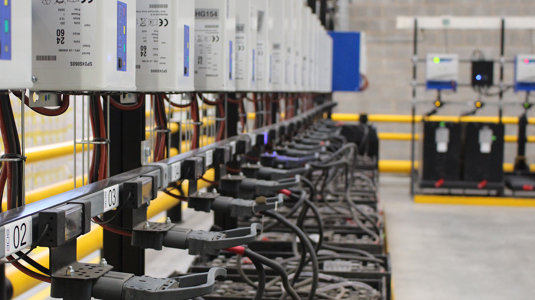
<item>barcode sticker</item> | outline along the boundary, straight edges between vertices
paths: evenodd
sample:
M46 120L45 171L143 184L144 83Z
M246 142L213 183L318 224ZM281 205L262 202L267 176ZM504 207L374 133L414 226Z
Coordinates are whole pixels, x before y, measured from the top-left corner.
M22 250L30 247L32 242L32 217L30 216L12 223L8 224L4 226L5 232L5 256L8 256Z
M181 162L174 163L171 167L172 170L171 181L175 182L179 180L181 177Z
M103 198L104 204L104 212L106 212L118 207L119 203L119 185L116 185L111 187L104 190L104 194Z
M168 4L149 4L149 8L153 9L164 8L168 8Z
M57 56L55 55L37 55L36 57L36 61L55 61L57 60Z

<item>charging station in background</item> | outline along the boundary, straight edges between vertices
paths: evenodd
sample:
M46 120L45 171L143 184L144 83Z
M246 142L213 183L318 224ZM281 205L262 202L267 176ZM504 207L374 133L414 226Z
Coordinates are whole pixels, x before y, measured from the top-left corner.
M333 92L339 91L342 92L360 92L364 81L362 75L366 73L366 44L365 42L366 36L364 32L340 32L332 31L328 34L332 37L333 43L333 53L332 88Z

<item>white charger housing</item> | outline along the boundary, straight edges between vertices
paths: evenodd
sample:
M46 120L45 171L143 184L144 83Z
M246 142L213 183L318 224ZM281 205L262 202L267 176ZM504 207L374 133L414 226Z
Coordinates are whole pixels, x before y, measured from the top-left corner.
M136 85L138 91L147 92L166 92L170 93L195 91L194 82L193 61L195 46L193 39L195 31L195 3L190 0L137 0L137 40Z
M257 91L262 92L268 92L272 90L272 81L271 66L272 62L271 49L271 43L269 25L270 12L269 9L271 0L256 0L258 18L257 43L257 64L256 69Z
M235 75L236 65L236 0L195 0L195 89L198 91L214 92L221 91L235 91L236 85Z
M283 91L290 92L294 90L294 60L295 56L294 47L295 41L294 43L295 35L294 37L295 14L294 16L295 8L295 0L284 0L283 2L285 7L284 8L285 13L284 24L284 43L285 47L284 60L284 80Z
M287 30L288 18L286 9L288 5L284 4L291 1L285 0L270 0L270 5L269 9L270 13L269 20L269 29L270 33L272 58L271 60L272 90L278 92L286 91L286 62L287 64L286 56L287 50L286 43L286 39L289 35Z
M136 57L135 53L136 41L136 0L78 1L64 1L32 0L32 38L33 74L36 79L33 90L41 91L136 91L136 85Z
M257 44L257 32L258 24L257 19L258 15L256 9L256 0L236 0L236 91L242 91L246 92L251 91L256 91L256 60L257 52L256 48Z
M302 51L303 47L302 43L303 41L303 33L302 35L303 27L303 18L305 11L304 5L301 1L297 0L293 0L294 6L293 30L294 30L293 36L294 38L294 62L293 60L294 66L294 91L298 92L302 91L302 67L303 55Z

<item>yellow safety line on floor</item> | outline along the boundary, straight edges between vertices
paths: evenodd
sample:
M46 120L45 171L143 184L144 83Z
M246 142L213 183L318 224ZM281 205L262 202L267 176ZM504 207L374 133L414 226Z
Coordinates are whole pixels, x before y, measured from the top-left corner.
M535 207L535 198L532 199L528 198L520 198L498 197L467 196L458 196L436 195L414 195L414 203L425 204L434 204L457 205L486 206L503 206L526 207Z

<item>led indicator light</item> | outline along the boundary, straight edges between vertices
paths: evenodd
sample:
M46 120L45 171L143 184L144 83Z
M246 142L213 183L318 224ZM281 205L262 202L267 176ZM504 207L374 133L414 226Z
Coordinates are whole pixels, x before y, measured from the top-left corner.
M123 26L123 34L126 34L126 26Z
M9 33L9 20L5 20L5 26L4 24L5 32L8 33Z
M479 81L483 78L482 77L481 75L478 75L474 78L477 78L475 79Z
M445 127L446 126L445 122L440 122L439 126L441 127Z
M435 64L439 64L441 61L442 60L438 57L434 57L433 61Z
M495 135L492 136L492 141L496 141L497 139Z
M8 6L8 0L5 0L4 3L5 6Z
M525 59L524 62L525 64L529 64L530 62L530 60L529 59Z
M123 45L123 52L126 53L126 45Z

